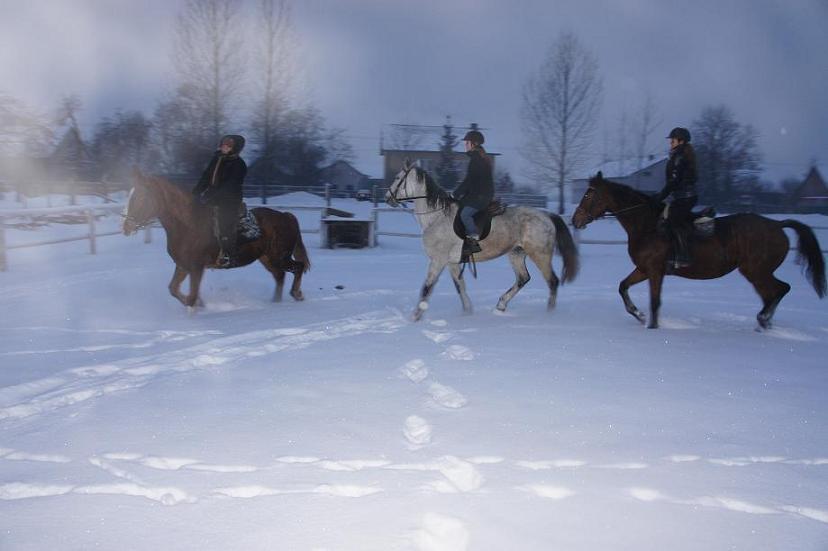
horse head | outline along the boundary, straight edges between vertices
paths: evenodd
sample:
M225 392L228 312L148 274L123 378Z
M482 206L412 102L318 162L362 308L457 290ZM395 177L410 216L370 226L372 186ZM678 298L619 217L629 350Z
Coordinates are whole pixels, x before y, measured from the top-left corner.
M415 166L409 159L405 159L402 168L395 177L391 185L385 195L385 202L392 207L397 207L405 200L417 194L412 191L416 182Z
M146 226L159 216L160 210L152 187L154 182L149 178L143 175L139 170L135 169L133 173L134 186L130 191L128 202L123 214L122 232L128 236L134 234L137 230Z
M596 219L604 215L610 207L610 202L611 198L606 183L600 170L596 175L589 180L589 185L573 215L572 220L573 226L577 229L582 229L587 225Z

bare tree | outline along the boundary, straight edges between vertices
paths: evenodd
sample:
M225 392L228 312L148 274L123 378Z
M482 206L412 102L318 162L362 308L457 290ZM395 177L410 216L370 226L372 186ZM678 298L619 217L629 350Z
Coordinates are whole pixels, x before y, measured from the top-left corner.
M693 122L693 133L698 159L700 190L702 200L710 202L733 202L739 193L749 193L755 188L760 170L761 153L758 148L758 133L754 127L748 124L744 125L736 121L733 113L725 104L705 108L698 119Z
M52 144L53 138L53 131L47 117L34 111L21 101L9 95L0 93L0 155L9 156L45 156Z
M261 177L263 182L270 182L273 177L273 167L280 129L284 124L284 120L289 107L289 90L292 83L294 47L290 5L287 0L259 0L259 25L256 40L256 71L257 79L256 83L258 99L255 104L250 124L252 140L256 147L262 164Z
M545 183L552 177L558 190L559 213L564 213L564 187L574 172L587 158L591 138L594 132L602 94L602 84L596 58L583 47L575 35L571 33L563 33L553 45L537 73L528 79L523 94L522 118L527 145L525 155L532 168L532 176L536 181Z
M423 126L412 123L399 123L390 125L390 132L388 138L389 143L392 149L403 150L411 150L415 149L421 145L425 136L433 133L433 128L424 128Z
M619 175L626 176L627 162L630 155L629 148L629 139L630 127L628 111L625 103L618 120L618 136L616 141L617 149L617 155Z
M659 114L651 93L647 93L642 101L637 113L637 118L634 130L635 151L637 162L637 170L641 170L648 153L647 147L653 132L662 124L662 120Z
M239 0L187 0L176 21L176 44L174 61L182 83L190 86L190 95L204 112L203 124L212 146L225 130L233 108L232 95L234 91L238 93L244 69L241 57L242 53L241 34L238 23L243 3Z

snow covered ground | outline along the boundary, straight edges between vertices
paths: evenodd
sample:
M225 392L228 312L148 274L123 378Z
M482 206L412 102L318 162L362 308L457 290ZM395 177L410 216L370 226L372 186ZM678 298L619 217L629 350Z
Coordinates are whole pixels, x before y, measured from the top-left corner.
M632 269L623 246L584 245L580 279L561 288L556 311L545 311L547 294L538 272L502 315L492 309L514 277L505 259L479 265L480 277L467 283L477 311L465 317L448 274L441 279L422 323L408 320L427 267L418 239L382 237L376 250L319 250L318 235L305 235L313 266L304 283L305 302L270 303L273 281L261 266L207 274L202 290L206 308L192 315L166 293L172 266L158 232L149 246L138 237L101 237L95 257L84 242L9 251L9 269L0 279L0 549L22 549L551 550L635 549L640 550L822 550L828 545L828 302L818 300L791 257L776 274L794 287L777 312L773 331L754 332L759 297L738 273L709 283L667 279L660 330L646 330L623 310L616 285ZM608 239L622 235L614 221L590 225L583 238ZM382 214L382 227L401 231L415 229L408 215ZM645 284L630 293L640 307L648 306ZM339 199L334 206L354 211L371 206ZM10 244L33 238L30 233L7 231ZM316 213L302 213L302 226L314 228ZM809 224L827 226L823 217L801 217ZM75 228L52 227L38 233L72 232ZM100 231L118 225L114 216Z

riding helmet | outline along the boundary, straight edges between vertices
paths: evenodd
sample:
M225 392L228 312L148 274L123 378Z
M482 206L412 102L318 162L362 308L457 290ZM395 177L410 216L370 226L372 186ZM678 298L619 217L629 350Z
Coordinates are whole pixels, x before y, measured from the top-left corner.
M485 139L482 133L476 130L471 130L466 133L462 140L463 141L470 141L478 145L482 145L484 143Z
M673 128L667 137L669 139L676 139L684 141L685 143L689 143L691 140L691 135L688 129L681 127Z

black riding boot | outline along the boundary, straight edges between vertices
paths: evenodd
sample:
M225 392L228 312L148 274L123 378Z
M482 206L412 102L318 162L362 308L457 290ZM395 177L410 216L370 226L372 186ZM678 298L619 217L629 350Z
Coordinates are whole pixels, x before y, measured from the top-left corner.
M688 237L683 229L674 229L672 232L672 247L673 253L671 261L673 269L683 268L689 266L691 263L691 259L689 247Z
M479 244L478 236L474 235L467 235L464 241L463 252L465 255L471 254L475 254L482 251L482 249Z
M219 242L220 249L216 264L219 267L227 268L232 266L236 258L237 254L236 240L226 236L222 236Z

